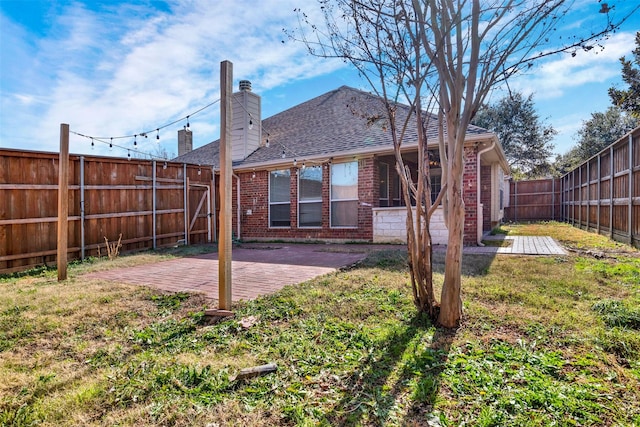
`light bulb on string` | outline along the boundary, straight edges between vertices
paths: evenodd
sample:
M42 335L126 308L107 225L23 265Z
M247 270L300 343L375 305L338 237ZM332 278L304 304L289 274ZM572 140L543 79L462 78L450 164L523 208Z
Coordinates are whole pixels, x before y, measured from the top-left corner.
M253 122L251 118L249 120L249 128L250 130L253 129Z
M187 119L186 128L187 131L190 131L190 127L189 116L187 116L186 119Z
M109 147L111 151L113 149L113 145L112 143L113 137L112 139L111 137Z
M95 147L94 141L92 137L91 139L91 149L93 150Z
M130 151L129 149L128 152L127 156L129 161L131 160L131 156Z
M160 139L159 134L159 129L160 128L156 129L157 132L156 139L158 143Z
M138 134L134 135L134 140L133 145L136 146L137 146L137 135Z
M284 149L282 152L282 158L284 159L286 156Z
M267 149L268 148L269 148L270 145L269 140L267 137L265 145Z

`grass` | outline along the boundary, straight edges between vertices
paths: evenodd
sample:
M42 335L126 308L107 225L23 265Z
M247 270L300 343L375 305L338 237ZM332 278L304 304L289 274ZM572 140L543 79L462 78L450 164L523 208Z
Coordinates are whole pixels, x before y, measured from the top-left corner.
M236 318L210 326L202 316L207 303L200 295L160 293L144 288L83 278L82 273L182 256L180 251L122 256L113 262L98 260L69 267L70 280L59 285L52 270L0 281L0 425L188 426L348 425L509 426L640 426L640 258L638 252L598 236L557 223L502 226L503 234L536 233L553 236L576 249L566 257L465 256L463 274L464 324L456 331L437 329L413 308L404 251L391 249L373 254L358 266L283 289L277 294L235 306ZM277 373L232 382L239 369L272 362L278 365ZM435 253L436 283L442 281L442 254ZM256 317L244 327L239 320Z

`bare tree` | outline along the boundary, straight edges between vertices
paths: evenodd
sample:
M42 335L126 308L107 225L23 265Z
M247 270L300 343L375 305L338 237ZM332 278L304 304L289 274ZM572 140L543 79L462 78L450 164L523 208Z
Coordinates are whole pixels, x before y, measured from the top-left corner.
M600 39L618 27L623 20L640 7L635 5L615 24L609 14L614 7L594 1L595 14L602 13L603 20L599 30L566 38L564 44L554 49L540 50L549 46L553 32L567 17L574 2L563 0L319 0L325 25L319 26L300 10L301 28L289 34L291 38L304 42L311 54L323 57L339 57L352 63L384 101L388 121L396 152L396 168L402 179L402 186L407 207L407 240L415 302L419 309L427 312L444 327L456 327L462 319L461 276L465 207L463 199L463 176L465 160L464 142L469 124L491 90L505 80L542 57L558 53L592 49ZM443 186L437 202L442 201L449 233L445 263L445 272L439 310L433 296L429 220L434 208L427 193L429 189L426 125L429 116L423 111L432 101L438 106L438 143L443 171ZM404 166L400 151L409 126L416 126L419 151L419 175L417 181L412 181ZM411 107L411 113L405 117L398 117L396 103L401 99ZM417 220L414 228L410 198L415 195ZM620 2L616 7L623 11L625 5Z

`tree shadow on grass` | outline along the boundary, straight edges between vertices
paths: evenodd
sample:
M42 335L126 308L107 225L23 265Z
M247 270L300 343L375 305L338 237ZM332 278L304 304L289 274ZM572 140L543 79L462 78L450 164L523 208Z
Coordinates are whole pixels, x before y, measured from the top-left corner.
M400 418L407 417L416 419L430 412L438 392L442 373L448 357L451 344L455 336L455 330L440 329L433 326L425 314L416 314L412 319L375 346L360 364L344 381L342 385L343 397L324 418L331 425L351 426L358 425L384 425L388 423L401 424Z

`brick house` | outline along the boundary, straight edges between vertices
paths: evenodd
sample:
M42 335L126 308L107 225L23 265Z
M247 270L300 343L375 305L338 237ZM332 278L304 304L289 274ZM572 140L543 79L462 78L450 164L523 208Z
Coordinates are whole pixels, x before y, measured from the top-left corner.
M405 211L400 191L400 181L396 172L393 145L385 122L380 98L368 93L343 86L261 121L261 98L252 91L249 81L240 81L240 91L234 93L232 150L233 164L233 232L235 237L245 240L291 240L353 241L399 243L406 241ZM508 168L501 146L495 134L479 127L469 126L465 148L464 195L466 209L464 242L468 245L476 245L483 234L503 219L504 175ZM219 171L219 140L190 151L191 132L182 129L179 133L179 156L175 161L211 166ZM437 117L432 117L428 128L431 180L433 198L439 192L441 172L437 144ZM417 136L409 132L405 138L403 158L414 173L417 166ZM446 244L447 232L440 207L432 218L431 233L435 244ZM398 117L408 114L408 107L399 104Z

